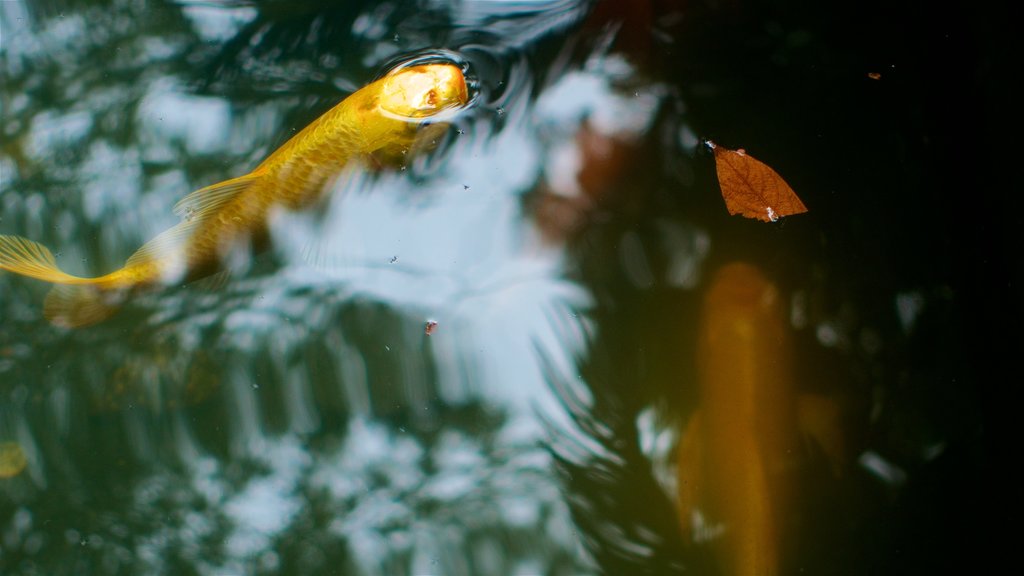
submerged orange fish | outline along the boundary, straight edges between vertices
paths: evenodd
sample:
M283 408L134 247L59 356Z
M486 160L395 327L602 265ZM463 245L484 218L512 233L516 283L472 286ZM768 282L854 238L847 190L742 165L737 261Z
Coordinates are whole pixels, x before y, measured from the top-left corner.
M178 202L173 210L183 221L146 243L128 259L122 269L94 278L77 277L59 269L51 252L44 245L16 236L0 235L0 269L57 284L45 299L44 316L53 323L74 328L100 322L113 313L127 294L140 288L202 277L216 270L227 251L240 242L265 232L269 213L273 207L298 208L315 200L328 183L354 158L371 156L385 159L399 155L414 145L420 123L444 118L444 113L465 106L469 100L465 79L460 68L452 64L440 63L400 67L349 96L285 143L248 174L197 190Z
M680 515L684 533L694 541L709 541L721 574L732 576L772 576L780 573L788 543L785 538L797 487L795 469L799 459L802 433L816 440L829 456L841 461L843 449L836 408L824 397L798 394L781 298L778 290L754 265L735 263L722 267L714 277L704 297L698 350L699 408L691 418L680 443L678 461Z

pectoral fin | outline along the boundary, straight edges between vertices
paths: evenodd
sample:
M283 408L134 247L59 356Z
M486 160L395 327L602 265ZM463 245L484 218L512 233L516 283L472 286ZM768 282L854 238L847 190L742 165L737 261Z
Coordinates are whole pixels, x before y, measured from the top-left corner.
M228 283L231 277L231 271L226 269L192 282L190 286L204 292L217 292L224 288Z

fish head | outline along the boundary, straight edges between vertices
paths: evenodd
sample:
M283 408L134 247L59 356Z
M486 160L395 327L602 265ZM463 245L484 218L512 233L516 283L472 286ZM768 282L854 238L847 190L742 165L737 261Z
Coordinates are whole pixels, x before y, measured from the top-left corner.
M433 63L402 67L393 71L383 78L379 98L379 107L388 114L399 118L416 120L434 117L446 111L459 109L468 103L468 92L464 75L458 66L448 63Z

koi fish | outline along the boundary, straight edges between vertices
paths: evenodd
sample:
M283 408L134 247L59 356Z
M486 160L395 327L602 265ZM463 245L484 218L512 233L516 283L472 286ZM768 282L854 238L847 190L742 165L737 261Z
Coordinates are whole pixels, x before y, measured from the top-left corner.
M678 495L683 533L694 541L708 540L722 575L772 576L780 573L784 550L790 546L784 539L795 493L802 432L817 440L829 456L843 459L837 412L824 396L799 396L794 380L788 332L779 291L754 265L733 262L717 271L705 295L698 345L699 407L689 421L678 450Z
M122 268L102 276L90 278L71 275L59 269L50 250L38 243L18 236L0 235L0 269L56 284L44 302L44 316L55 325L78 327L98 323L113 314L126 295L146 287L166 285L186 279L202 278L217 270L226 251L243 240L265 234L269 212L276 207L295 209L311 203L350 161L359 158L394 158L415 146L420 123L445 119L445 113L466 106L469 97L463 72L454 64L438 63L400 67L354 93L295 135L248 174L196 190L174 205L174 213L182 218L181 222L150 240L130 256Z

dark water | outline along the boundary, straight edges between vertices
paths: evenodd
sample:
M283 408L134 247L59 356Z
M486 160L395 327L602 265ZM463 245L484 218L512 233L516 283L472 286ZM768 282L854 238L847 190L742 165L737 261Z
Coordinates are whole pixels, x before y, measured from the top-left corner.
M755 263L776 286L787 305L799 390L827 397L839 407L845 454L837 476L813 442L800 453L800 495L786 512L782 574L925 574L983 570L1002 496L992 483L998 428L990 410L994 357L1017 345L1000 338L979 353L974 318L996 312L1005 292L990 292L986 275L1005 270L974 139L981 136L991 63L971 17L925 19L912 7L725 2L424 1L366 2L160 2L112 1L0 1L0 232L40 240L70 271L94 276L115 269L141 244L176 221L169 208L188 191L246 172L296 131L395 63L430 50L446 49L468 64L477 97L433 152L398 168L351 173L315 210L281 215L271 223L271 250L233 262L231 279L217 289L188 286L141 295L105 324L76 331L51 326L40 315L46 285L0 273L0 574L611 574L720 573L708 543L685 538L674 502L679 434L698 405L695 362L701 295L713 270L735 259ZM703 138L750 152L782 173L811 210L773 224L727 216Z

